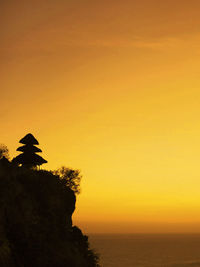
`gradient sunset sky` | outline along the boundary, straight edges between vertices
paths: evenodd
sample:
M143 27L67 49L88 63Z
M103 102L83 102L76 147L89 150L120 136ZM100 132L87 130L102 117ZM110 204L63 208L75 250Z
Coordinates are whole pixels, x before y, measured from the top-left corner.
M1 127L0 142L8 146L11 158L17 155L18 140L30 132L37 138L43 151L42 156L49 161L43 168L55 169L63 165L81 170L83 177L81 185L82 191L77 200L77 207L73 218L75 223L87 232L200 232L200 18L199 14L200 4L199 0L68 0L45 0L14 1L1 0L0 5L0 56L1 100L0 119Z

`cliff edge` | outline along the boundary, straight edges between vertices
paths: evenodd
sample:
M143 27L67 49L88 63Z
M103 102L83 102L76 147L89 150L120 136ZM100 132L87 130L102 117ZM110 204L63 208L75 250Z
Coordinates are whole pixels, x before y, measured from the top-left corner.
M7 267L98 267L98 256L89 248L88 237L82 234L81 230L77 227L72 225L72 215L75 209L76 197L73 191L63 183L59 176L47 171L27 169L22 167L13 166L12 164L8 163L0 167L0 267Z

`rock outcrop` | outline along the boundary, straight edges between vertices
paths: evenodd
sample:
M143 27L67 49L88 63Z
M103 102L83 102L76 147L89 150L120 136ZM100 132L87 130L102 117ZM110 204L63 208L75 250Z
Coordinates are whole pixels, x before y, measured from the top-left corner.
M57 175L47 171L31 170L6 164L0 167L0 267L98 267L98 258L94 252L89 248L88 237L82 234L81 230L77 227L72 225L72 213L74 212L76 199L74 192L68 187L64 185Z

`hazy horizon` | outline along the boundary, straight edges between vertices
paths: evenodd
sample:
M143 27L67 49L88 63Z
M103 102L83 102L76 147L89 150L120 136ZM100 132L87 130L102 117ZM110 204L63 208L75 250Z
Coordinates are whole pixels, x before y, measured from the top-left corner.
M194 223L170 223L162 222L164 223L153 222L149 223L143 222L137 222L139 223L131 222L133 223L127 222L103 223L99 222L91 223L90 221L84 222L75 220L75 224L77 225L81 225L81 229L88 235L93 234L126 234L124 235L131 234L190 234L195 235L195 234L199 235L200 233L200 222Z

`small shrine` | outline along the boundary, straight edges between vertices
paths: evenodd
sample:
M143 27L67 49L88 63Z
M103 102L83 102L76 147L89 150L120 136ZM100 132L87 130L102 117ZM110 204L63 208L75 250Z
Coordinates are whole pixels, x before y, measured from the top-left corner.
M29 133L18 142L24 145L19 147L18 146L17 151L22 152L22 153L17 156L13 159L13 162L19 165L28 167L30 168L39 166L45 163L47 163L48 162L36 153L39 153L43 151L35 145L39 145L39 143L34 136L30 133Z

